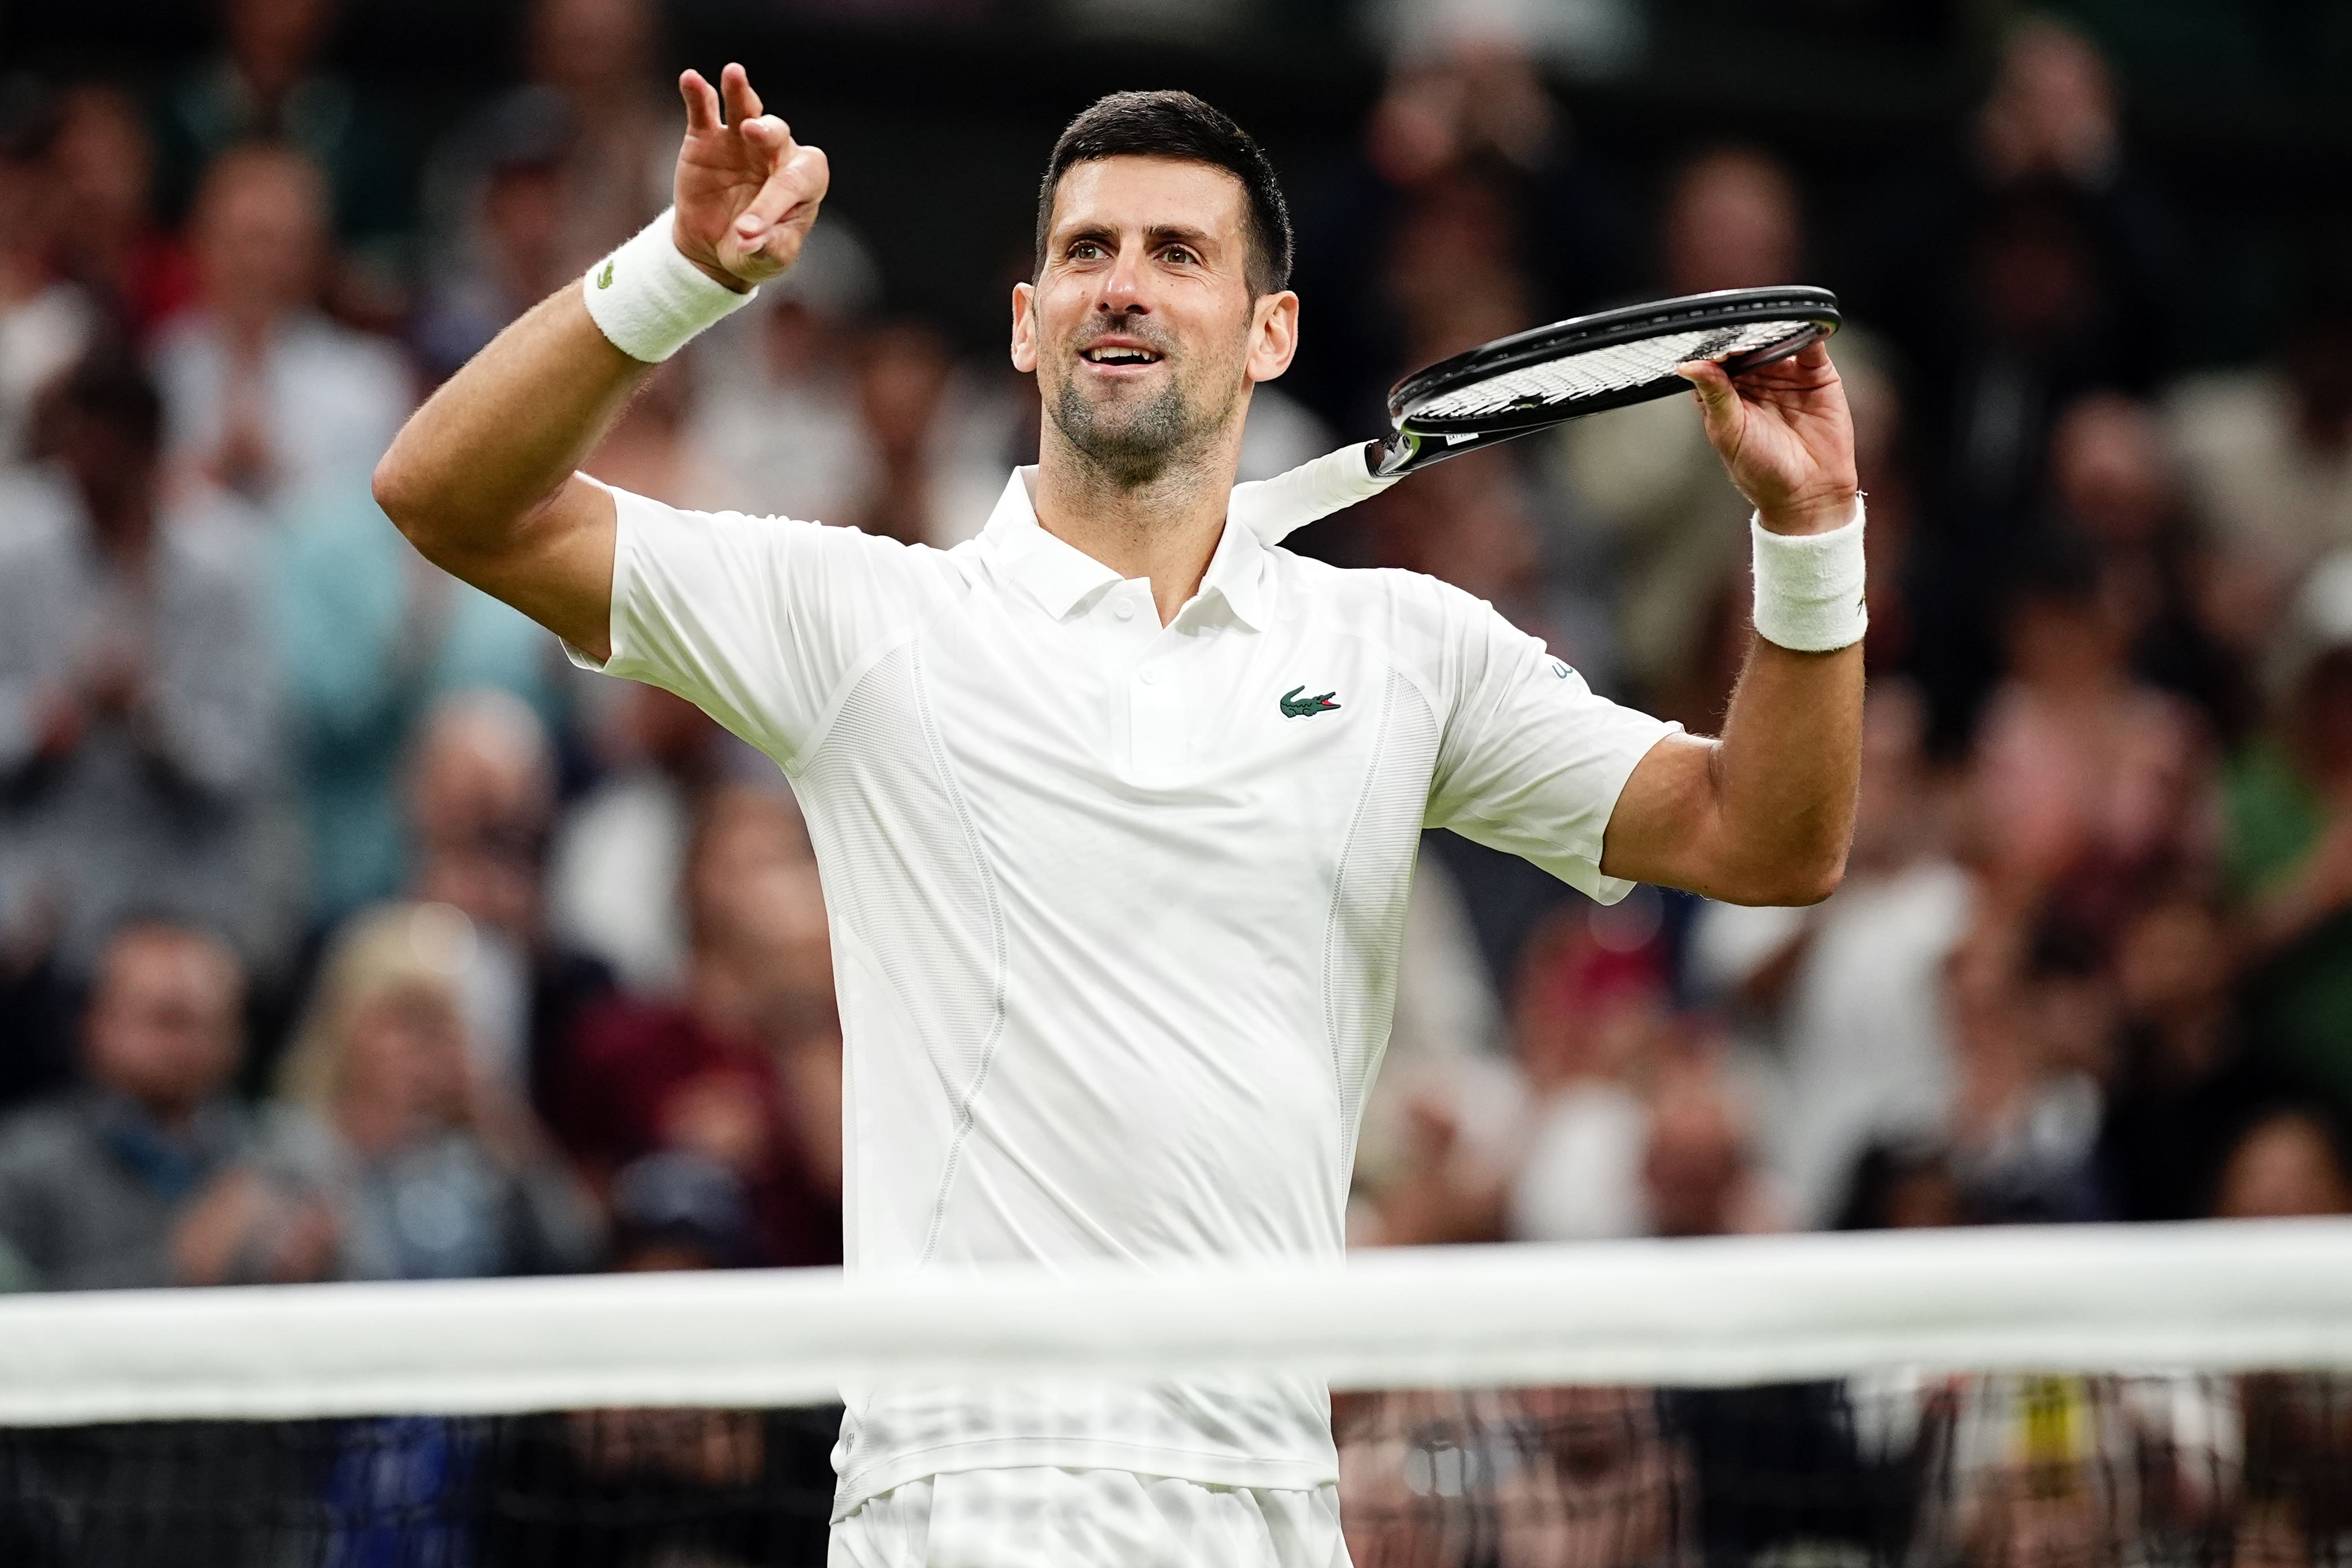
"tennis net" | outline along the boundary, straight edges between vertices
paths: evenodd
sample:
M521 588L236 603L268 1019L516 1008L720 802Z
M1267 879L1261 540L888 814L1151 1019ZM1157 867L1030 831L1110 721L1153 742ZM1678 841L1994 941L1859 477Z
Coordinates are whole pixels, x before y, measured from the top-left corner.
M29 1568L331 1564L338 1568L698 1568L824 1562L838 1388L881 1380L1139 1384L1192 1374L1315 1375L1331 1383L1343 1525L1356 1568L1591 1568L1745 1565L2339 1563L2352 1557L2352 1222L2318 1221L1747 1239L1360 1254L1344 1268L980 1274L879 1281L824 1271L29 1297L0 1300L0 1563Z

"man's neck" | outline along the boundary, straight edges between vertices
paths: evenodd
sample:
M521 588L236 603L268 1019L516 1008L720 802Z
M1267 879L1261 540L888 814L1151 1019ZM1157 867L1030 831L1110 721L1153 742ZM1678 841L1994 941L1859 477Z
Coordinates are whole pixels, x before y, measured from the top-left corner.
M1128 579L1149 578L1158 616L1164 626L1196 593L1223 535L1237 460L1238 427L1200 455L1173 461L1157 476L1136 485L1124 484L1070 447L1048 419L1043 431L1034 509L1042 528Z

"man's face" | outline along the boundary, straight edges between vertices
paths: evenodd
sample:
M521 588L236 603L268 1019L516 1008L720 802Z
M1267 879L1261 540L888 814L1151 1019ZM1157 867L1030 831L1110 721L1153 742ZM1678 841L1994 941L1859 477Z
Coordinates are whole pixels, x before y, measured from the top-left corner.
M1125 484L1147 482L1181 456L1201 450L1237 418L1249 386L1286 370L1295 338L1297 298L1286 291L1254 299L1247 276L1246 195L1238 178L1213 165L1163 158L1118 157L1081 163L1066 172L1056 190L1040 276L1015 288L1013 357L1016 368L1036 373L1045 416L1068 445Z
M182 1114L221 1086L236 1065L239 982L234 960L215 943L191 932L144 927L119 936L102 963L86 1027L89 1068L97 1080L163 1115Z
M310 300L326 230L323 193L314 174L295 159L255 153L215 174L201 196L194 226L196 266L205 300L214 308L247 319L293 309Z

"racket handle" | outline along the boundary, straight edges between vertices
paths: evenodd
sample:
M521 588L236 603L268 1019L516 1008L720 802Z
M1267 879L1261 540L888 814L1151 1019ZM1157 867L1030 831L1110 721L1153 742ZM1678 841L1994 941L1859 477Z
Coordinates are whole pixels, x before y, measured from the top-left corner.
M1268 479L1234 486L1229 503L1229 520L1245 526L1265 545L1276 544L1298 528L1382 491L1394 482L1395 476L1375 474L1370 468L1371 445L1359 444L1340 448Z

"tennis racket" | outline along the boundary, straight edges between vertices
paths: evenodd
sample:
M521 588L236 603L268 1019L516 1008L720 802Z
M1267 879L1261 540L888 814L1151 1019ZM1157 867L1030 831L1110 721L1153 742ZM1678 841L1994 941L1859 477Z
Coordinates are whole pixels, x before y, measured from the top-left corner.
M1836 331L1842 321L1834 294L1818 288L1790 286L1715 291L1576 317L1505 337L1434 363L1398 383L1387 399L1392 430L1368 460L1378 476L1398 475L1587 415L1663 397L1689 388L1674 367L1696 360L1715 361L1734 376L1794 354Z

